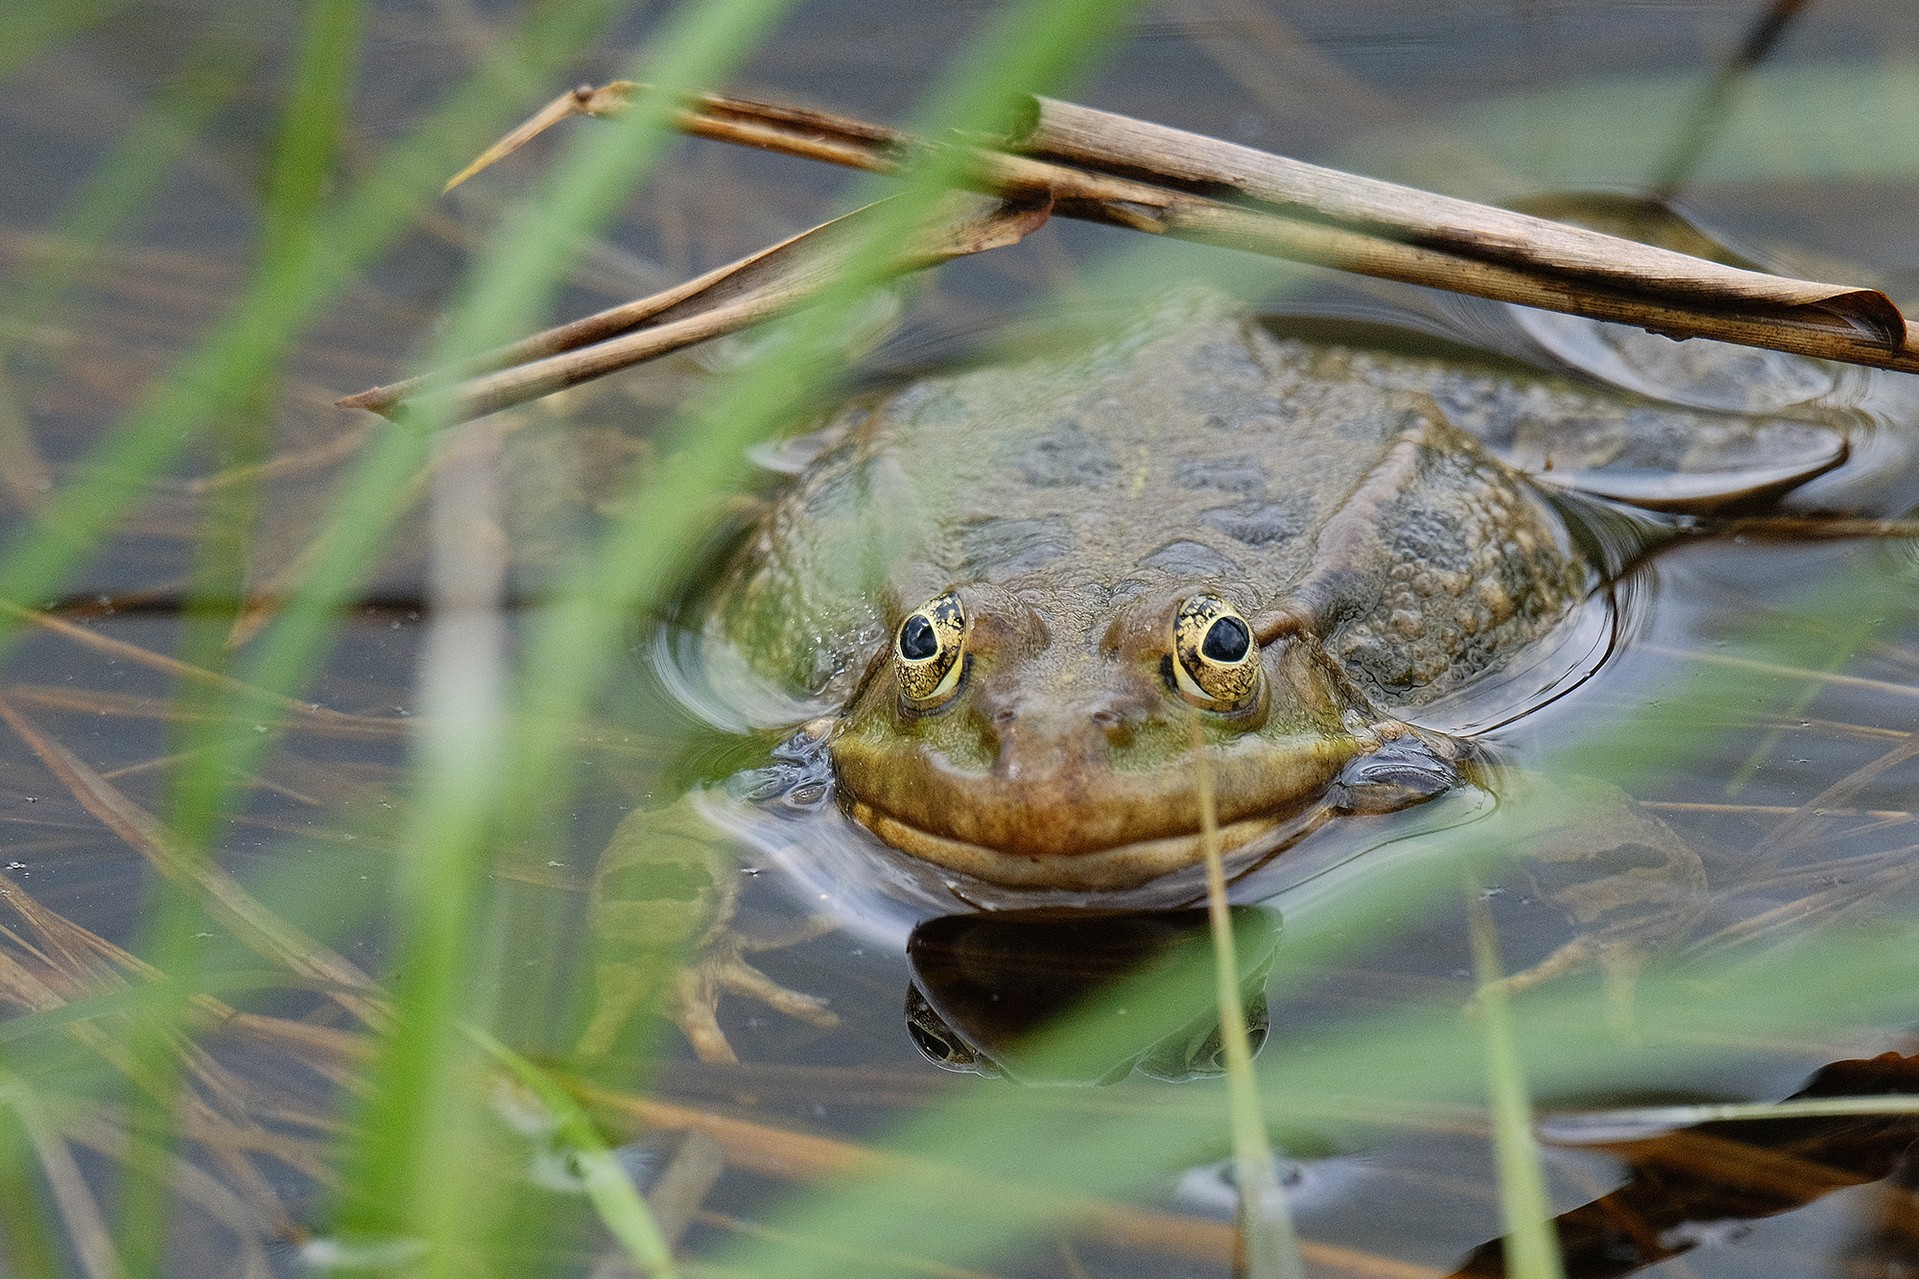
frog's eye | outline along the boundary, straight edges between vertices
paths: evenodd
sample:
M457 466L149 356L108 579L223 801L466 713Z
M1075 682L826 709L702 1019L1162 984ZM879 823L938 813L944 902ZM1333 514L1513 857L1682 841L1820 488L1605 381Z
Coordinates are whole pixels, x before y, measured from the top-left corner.
M1237 711L1251 704L1258 694L1261 655L1249 624L1232 606L1216 596L1200 595L1185 599L1174 618L1171 672L1176 690L1191 703L1210 710Z
M931 710L948 700L957 688L964 668L963 651L966 621L959 599L950 592L931 599L919 609L907 615L896 632L893 657L897 683L906 705L917 710Z

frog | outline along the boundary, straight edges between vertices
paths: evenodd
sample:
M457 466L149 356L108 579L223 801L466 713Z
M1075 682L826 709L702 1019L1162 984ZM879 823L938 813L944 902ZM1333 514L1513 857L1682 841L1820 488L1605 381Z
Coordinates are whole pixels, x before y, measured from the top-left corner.
M1196 866L1209 839L1242 868L1271 856L1328 814L1389 812L1459 788L1477 775L1472 742L1424 722L1423 712L1510 672L1566 631L1604 576L1580 544L1564 493L1583 488L1624 500L1651 474L1649 506L1765 499L1840 463L1846 433L1815 413L1750 415L1662 402L1561 374L1274 334L1235 299L1190 288L1095 340L999 365L940 374L849 403L811 437L811 460L724 555L684 620L709 652L708 669L788 692L819 712L802 734L824 759L840 811L896 855L934 869L962 900L1150 901L1153 888ZM1653 818L1642 818L1635 839L1660 865L1615 895L1590 885L1574 894L1589 926L1609 901L1696 898L1699 862ZM1555 973L1621 950L1615 940L1579 941L1547 963ZM1217 824L1202 823L1192 760L1203 749L1217 802ZM1546 862L1577 861L1562 839Z
M1276 336L1219 293L1179 293L1118 333L1075 352L929 379L848 410L828 431L835 438L727 559L702 627L747 668L832 708L826 748L845 813L897 851L994 885L1093 893L1134 888L1198 861L1201 827L1190 758L1195 724L1210 758L1224 851L1252 850L1330 794L1344 808L1378 812L1456 785L1463 744L1419 725L1419 711L1508 667L1560 630L1597 581L1548 490L1481 441L1528 449L1542 419L1585 429L1560 442L1550 484L1593 473L1588 455L1624 449L1593 437L1605 425L1691 436L1721 454L1752 438L1747 418L1644 402L1561 378L1503 379L1426 358ZM1825 423L1774 422L1802 480L1843 459L1845 442Z

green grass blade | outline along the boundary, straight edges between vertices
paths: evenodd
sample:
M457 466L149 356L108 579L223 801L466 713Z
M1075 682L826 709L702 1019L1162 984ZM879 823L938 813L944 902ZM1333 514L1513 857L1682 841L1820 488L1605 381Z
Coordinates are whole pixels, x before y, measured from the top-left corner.
M1192 748L1207 885L1207 909L1214 961L1215 998L1226 1065L1229 1121L1240 1204L1241 1243L1247 1279L1304 1279L1288 1202L1278 1178L1255 1078L1222 856L1220 851L1213 776L1197 711L1191 715Z
M375 1090L350 1159L354 1169L339 1219L343 1233L358 1238L405 1238L429 1241L429 1268L449 1274L459 1270L456 1247L477 1220L461 1172L472 1165L461 1158L474 1112L459 1100L464 1063L456 1026L470 998L479 867L505 786L503 726L496 709L463 696L442 699L428 680L416 771L418 776L395 903L402 975L395 989L399 1029L388 1043L374 1072ZM535 311L587 231L612 214L619 194L662 149L662 118L645 112L576 146L548 183L552 196L538 204L556 218L539 236L512 227L476 272L441 358L492 344ZM721 82L781 10L775 0L754 4L708 4L688 9L659 36L642 76L666 86ZM433 405L421 414L431 424Z
M306 178L281 185L278 248L263 257L248 289L224 319L51 499L37 524L18 536L0 563L0 594L29 604L44 598L91 553L119 518L146 495L150 481L180 455L206 423L257 408L285 350L305 323L349 281L352 270L400 233L475 129L485 130L492 92L477 78L322 219L312 235L297 235L294 224L309 220L317 188ZM160 1180L133 1171L123 1212L132 1273L152 1272L162 1246ZM520 50L539 65L548 65L575 45L592 15L587 6L572 6L529 22ZM340 69L355 34L351 8L335 8L316 36L315 74ZM195 825L211 830L222 784L215 765L189 765L176 780L182 793L201 787ZM161 1159L173 1128L164 1103L139 1109L135 1147ZM175 927L193 911L157 911L154 946L190 945L196 929ZM312 654L325 646L318 632L335 624L310 608L298 616L307 633L277 650ZM327 137L311 133L294 147L299 164L312 166L332 147ZM168 1019L162 1018L151 1048L140 1055L152 1066L171 1068L162 1040ZM326 95L339 89L309 78L324 116ZM364 561L335 566L342 573L365 572ZM8 619L5 635L17 633L18 622ZM224 740L244 742L244 728ZM283 215L301 205L297 219Z
M108 20L126 5L125 0L8 0L0 9L0 30L6 31L6 41L0 45L0 77L5 77L38 57L51 47Z
M36 1120L31 1114L45 1106L45 1097L23 1078L0 1074L0 1238L10 1269L25 1279L53 1279L63 1273L62 1256L49 1226L54 1214L41 1178L35 1175L36 1160L31 1126Z
M98 547L109 530L148 492L147 483L178 457L207 422L241 407L305 325L349 284L355 271L405 230L458 158L476 149L502 111L499 79L477 76L451 94L408 139L396 145L327 216L311 240L259 273L228 313L83 463L52 497L33 529L15 539L0 558L0 597L31 605L49 597ZM493 77L517 79L559 62L603 20L612 0L544 9L530 19ZM0 639L16 634L18 621L0 621Z
M238 776L220 767L229 742L245 739L230 728L241 709L232 693L217 684L187 682L178 687L174 755L183 762L169 774L164 814L180 869L157 884L142 926L141 953L181 989L180 1001L141 1021L131 1049L137 1070L159 1087L134 1095L128 1125L138 1138L129 1148L154 1166L130 1165L119 1207L118 1235L128 1275L161 1274L168 1249L171 1189L169 1171L182 1100L177 1027L187 1010L183 991L199 982L206 916L193 886L197 866L208 857ZM275 275L311 240L320 210L320 194L338 144L360 28L361 0L317 0L311 7L291 93L283 108L275 168L268 183L256 273ZM225 674L231 618L220 603L245 597L246 541L256 514L257 497L248 486L221 489L204 515L180 657L193 666ZM282 352L264 359L232 411L211 423L228 457L241 464L263 461Z
M676 1279L677 1269L651 1209L575 1099L543 1070L483 1032L469 1027L468 1032L479 1046L534 1096L553 1117L557 1135L571 1153L588 1196L600 1220L637 1266L662 1279Z
M49 221L50 247L45 257L0 301L0 360L25 339L74 284L81 272L103 254L121 231L149 210L156 193L186 159L215 115L229 104L255 65L249 50L239 42L214 37L197 47L176 79L166 85L75 194Z
M815 405L841 368L840 339L870 286L887 277L895 251L933 200L958 183L966 158L958 154L940 154L906 174L904 188L858 183L849 202L862 205L889 191L900 195L866 223L868 270L851 274L805 310L785 319L763 343L758 357L690 411L669 456L637 481L621 504L621 521L575 578L563 584L560 601L530 642L523 723L514 771L516 828L536 831L564 805L567 789L560 776L568 742L630 616L661 605L712 524L712 503L741 482L746 448ZM1053 0L1009 7L915 115L911 130L924 136L997 128L1024 93L1061 86L1124 19L1130 7L1082 0Z
M1493 925L1484 893L1469 887L1473 951L1480 988L1477 1005L1484 1031L1487 1090L1492 1120L1507 1273L1519 1279L1564 1279L1560 1251L1552 1223L1553 1215L1534 1131L1532 1107L1518 1053Z

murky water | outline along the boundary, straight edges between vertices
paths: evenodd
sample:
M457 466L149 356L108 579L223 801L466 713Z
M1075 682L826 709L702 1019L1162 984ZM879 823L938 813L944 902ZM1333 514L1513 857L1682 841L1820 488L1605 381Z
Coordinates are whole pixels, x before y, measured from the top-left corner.
M1072 97L1153 120L1487 200L1542 189L1667 187L1720 233L1846 278L1852 262L1907 303L1919 295L1912 137L1919 10L1814 0L1784 32L1761 73L1715 100L1709 87L1760 16L1760 4L1208 3L1144 15ZM581 781L562 835L507 851L493 871L492 938L473 979L504 1038L563 1061L589 1002L586 902L599 854L626 811L703 784L743 837L741 926L772 939L826 907L833 930L751 957L774 982L827 999L840 1021L829 1029L728 993L718 1023L744 1065L703 1065L668 1027L661 1071L644 1090L601 1063L617 1137L711 1119L727 1164L687 1242L707 1252L906 1117L941 1103L1135 1113L1207 1098L1207 1084L1133 1083L1068 1095L938 1070L921 1055L929 1030L903 1013L910 980L939 984L930 942L909 961L905 937L928 909L899 906L901 869L848 833L802 750L765 776L781 732L725 732L688 712L662 641L636 620L627 660L577 735ZM1869 935L1912 913L1919 559L1909 538L1814 539L1760 528L1677 539L1618 583L1620 644L1595 679L1483 737L1498 757L1523 766L1564 753L1628 790L1700 851L1713 895L1672 951L1693 963ZM493 218L560 150L542 143L468 186L350 283L296 345L257 425L213 430L58 591L52 622L26 626L8 657L0 757L11 1011L43 1010L139 976L109 948L136 945L168 846L151 819L180 817L167 770L199 742L175 653L206 663L178 614L194 580L196 523L256 466L266 477L244 580L269 597L291 580L337 485L386 429L331 407L333 396L397 376L428 341ZM1 88L0 255L16 320L0 329L0 483L10 520L23 524L242 289L298 25L232 6L132 4L30 53ZM336 646L296 706L260 705L286 735L239 774L245 802L217 837L221 862L267 911L384 982L424 632L426 528L404 516ZM1878 1130L1773 1132L1763 1155L1571 1141L1547 1147L1553 1198L1567 1245L1591 1275L1668 1263L1670 1273L1895 1274L1919 1255L1897 1123ZM216 909L198 962L247 1018L207 1012L201 1115L180 1187L178 1268L189 1273L292 1273L295 1239L320 1231L338 1090L357 1062L337 971L250 991L245 979L278 962ZM1483 1113L1448 1105L1289 1122L1280 1140L1313 1273L1448 1273L1502 1231ZM1352 1016L1420 1002L1456 1010L1474 985L1464 904L1403 908L1337 965L1297 979L1287 950L1322 909L1419 859L1414 838L1463 815L1445 805L1329 830L1302 850L1324 874L1273 874L1240 887L1286 917L1271 951L1266 1063L1289 1070ZM629 375L610 393L574 392L503 434L517 633L536 627L570 549L597 530L616 471L655 456L654 430L727 359L706 354ZM689 142L575 272L561 308L569 315L685 278L839 213L840 175L786 160ZM893 122L985 15L978 9L804 5L735 88ZM1217 1141L1206 1155L1137 1154L1144 1203L966 1261L991 1273L1228 1273L1232 1192ZM878 380L948 360L1031 301L1132 254L1206 267L1232 257L1058 224L1031 242L931 276L864 370ZM379 6L369 17L341 166L350 175L483 56L511 15L453 4ZM1562 1107L1669 1098L1779 1099L1828 1063L1909 1049L1904 1017L1886 1017L1840 1042L1784 1027L1593 1089L1550 1088ZM1842 397L1862 414L1851 460L1790 499L1792 511L1897 518L1919 501L1910 390L1886 382ZM114 1184L120 1112L100 1104L37 1147L53 1239L85 1239L84 1197ZM532 1272L589 1270L606 1245L576 1194L511 1181L503 1214L539 1224ZM1431 313L1403 297L1274 274L1274 308L1373 322ZM1492 886L1509 968L1541 958L1566 928L1517 882ZM51 236L106 214L142 158L165 162L99 253L63 266ZM649 26L635 17L525 100L617 72ZM1818 1087L1849 1094L1912 1091L1896 1063ZM159 103L204 129L136 135ZM1153 1042L1157 1076L1173 1075L1175 1025ZM224 75L234 87L224 106L194 99ZM120 186L86 183L119 154ZM77 1151L75 1181L47 1151Z

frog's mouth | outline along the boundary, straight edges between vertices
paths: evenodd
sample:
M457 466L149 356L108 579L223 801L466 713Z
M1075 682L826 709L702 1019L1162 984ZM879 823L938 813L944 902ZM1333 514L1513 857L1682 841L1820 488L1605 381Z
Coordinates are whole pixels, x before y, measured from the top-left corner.
M1205 850L1198 789L1192 772L1172 767L1128 772L1100 768L1095 760L1060 755L1061 766L1024 775L1002 765L981 773L957 767L935 750L901 752L846 733L830 747L843 810L885 843L910 856L1007 888L1076 892L1126 890L1204 862ZM1238 741L1208 753L1218 846L1223 856L1275 851L1333 811L1384 812L1422 801L1459 781L1449 754L1439 754L1427 736L1398 721L1380 720L1362 736L1318 732Z
M1096 848L1067 851L1021 851L995 847L930 831L886 812L871 803L855 798L847 804L851 816L889 846L926 861L1003 887L1076 891L1113 891L1132 888L1199 863L1205 854L1199 831L1147 838ZM1270 814L1222 823L1216 833L1221 854L1230 855L1293 823L1294 814Z

